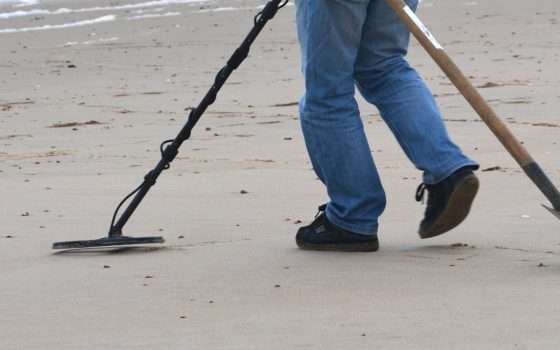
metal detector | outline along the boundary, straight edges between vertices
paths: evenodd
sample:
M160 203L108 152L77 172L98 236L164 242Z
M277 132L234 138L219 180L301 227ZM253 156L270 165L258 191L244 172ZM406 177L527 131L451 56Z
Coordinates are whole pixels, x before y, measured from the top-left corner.
M159 236L147 237L132 237L123 235L123 229L126 224L163 171L169 169L171 163L176 157L183 142L189 139L193 129L208 107L214 103L219 92L233 71L237 69L248 56L252 45L269 20L273 18L279 10L287 5L290 0L270 0L254 18L254 26L240 46L235 51L226 64L216 75L214 83L197 107L191 109L186 123L175 138L163 142L160 147L161 158L155 168L145 175L143 182L120 202L114 213L107 237L93 240L88 240L57 242L53 244L53 248L58 250L69 249L104 248L164 243L164 238ZM122 206L132 198L129 204L120 217L118 215Z

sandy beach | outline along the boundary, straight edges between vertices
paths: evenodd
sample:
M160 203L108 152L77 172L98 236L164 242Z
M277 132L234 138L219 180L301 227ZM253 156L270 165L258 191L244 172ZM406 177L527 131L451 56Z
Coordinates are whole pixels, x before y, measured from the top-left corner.
M425 207L413 200L422 175L409 162L375 108L359 100L369 140L388 195L388 207L380 222L380 252L351 254L298 251L293 238L298 227L310 221L327 196L311 169L299 125L297 102L303 91L293 6L283 8L258 39L247 61L234 73L214 104L206 113L168 171L164 173L124 230L131 236L162 235L167 241L162 247L110 253L56 254L50 247L56 241L100 238L106 234L115 206L159 160L159 143L175 136L186 120L188 107L197 105L218 71L252 26L252 18L265 1L17 0L0 2L0 313L0 350L212 349L374 349L487 350L558 349L560 345L560 221L541 207L546 200L414 39L408 57L434 91L454 140L481 165L481 190L468 221L450 233L431 240L421 241L415 233ZM525 1L424 0L417 13L556 184L560 185L560 35L560 4L557 0Z

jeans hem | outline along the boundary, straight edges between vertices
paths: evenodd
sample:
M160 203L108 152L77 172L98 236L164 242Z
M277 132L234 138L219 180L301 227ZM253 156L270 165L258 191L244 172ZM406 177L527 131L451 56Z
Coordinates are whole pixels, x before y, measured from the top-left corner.
M470 160L469 161L463 162L450 168L446 171L442 173L442 175L436 178L425 179L424 181L425 183L430 185L437 184L445 180L446 179L455 172L460 169L464 167L469 167L469 166L474 168L474 170L478 170L479 166L477 162Z
M330 222L336 226L347 231L357 234L368 236L377 236L378 229L378 225L371 226L365 229L364 226L353 225L343 222L329 214L328 209L325 214Z

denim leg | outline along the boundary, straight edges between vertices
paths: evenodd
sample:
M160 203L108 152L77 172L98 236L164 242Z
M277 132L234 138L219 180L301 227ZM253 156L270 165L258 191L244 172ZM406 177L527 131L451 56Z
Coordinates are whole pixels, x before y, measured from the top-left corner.
M337 226L356 233L372 235L377 233L377 219L385 207L385 197L364 131L357 104L354 98L355 89L354 68L369 0L297 0L297 23L302 55L302 68L305 80L305 95L301 98L300 111L302 128L307 148L314 170L320 179L326 186L330 199L326 212L327 218Z
M405 60L410 36L406 27L387 4L385 0L371 0L367 12L367 18L363 28L363 35L356 63L355 77L359 90L367 101L377 106L383 118L390 128L408 157L416 167L424 172L424 182L428 184L438 183L459 168L469 165L477 167L478 164L465 156L456 144L451 141L438 108L432 94L419 75ZM416 9L419 0L408 0L407 2L412 9Z

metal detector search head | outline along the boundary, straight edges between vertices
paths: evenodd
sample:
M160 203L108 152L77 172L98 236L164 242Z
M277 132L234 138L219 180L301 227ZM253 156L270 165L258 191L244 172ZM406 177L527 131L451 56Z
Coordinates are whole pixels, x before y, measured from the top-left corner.
M78 249L103 248L120 247L134 245L160 244L165 242L163 238L158 236L150 237L146 237L110 236L99 239L91 240L57 242L53 244L53 249L57 250Z

